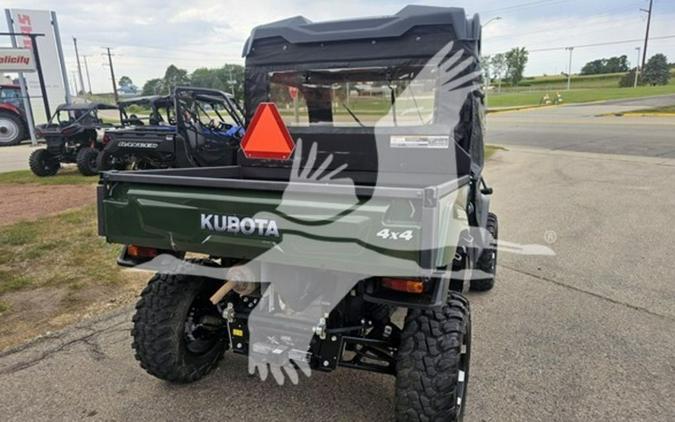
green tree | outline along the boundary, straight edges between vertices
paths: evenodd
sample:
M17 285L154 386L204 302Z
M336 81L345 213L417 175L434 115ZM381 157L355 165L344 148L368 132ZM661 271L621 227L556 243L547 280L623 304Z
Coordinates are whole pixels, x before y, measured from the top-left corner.
M133 83L130 77L126 76L122 76L119 80L118 82L118 86L123 87L133 85Z
M507 68L507 66L505 54L499 53L492 57L491 64L493 76L497 79L498 83L498 92L501 92L502 79Z
M651 85L668 85L670 78L670 70L668 65L668 61L665 55L661 54L656 54L650 58L644 68L643 75L644 82Z
M629 69L628 58L625 54L621 56L598 59L587 63L581 70L581 75L593 75L609 73L616 73L627 72Z
M482 56L480 60L480 66L482 71L483 77L483 81L486 87L490 85L492 80L492 71L491 56Z
M213 69L203 68L197 68L190 76L190 80L192 85L196 87L208 88L215 89L223 89L223 85L221 84L217 74Z
M223 85L222 89L234 95L237 100L243 100L244 82L244 66L233 64L226 64L221 68L217 69L218 76Z
M167 67L163 80L163 93L167 94L173 91L174 87L180 86L189 85L190 81L188 74L186 70L177 68L175 65L172 64Z
M626 88L634 87L635 83L635 73L637 69L633 68L622 77L619 82L619 87ZM638 77L638 85L644 84L643 77L641 73Z
M506 68L506 77L513 86L517 86L522 81L525 68L529 58L529 54L525 47L520 48L514 48L505 54Z
M153 95L162 94L163 88L163 80L159 78L154 78L156 79L151 79L146 82L143 86L142 91L142 95L146 96Z

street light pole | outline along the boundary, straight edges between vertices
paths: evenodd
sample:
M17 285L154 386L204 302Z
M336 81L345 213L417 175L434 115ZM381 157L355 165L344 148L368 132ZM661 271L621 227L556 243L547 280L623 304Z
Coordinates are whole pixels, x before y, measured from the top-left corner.
M640 59L641 47L636 47L637 53L637 58L635 74L634 88L637 88L639 79L640 69L639 63Z
M569 56L568 75L567 90L569 91L571 88L572 68L572 63L573 53L574 47L569 47L565 49L570 51L569 52Z
M487 27L490 23L497 21L502 20L502 17L498 16L489 20L484 24L482 26L483 28Z

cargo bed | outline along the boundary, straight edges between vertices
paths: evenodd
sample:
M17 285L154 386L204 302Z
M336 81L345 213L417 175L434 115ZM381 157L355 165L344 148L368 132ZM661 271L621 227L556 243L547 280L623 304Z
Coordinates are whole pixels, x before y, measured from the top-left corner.
M293 183L293 201L284 203L284 213L278 210L284 192L288 186L288 170L283 168L226 166L213 168L169 169L131 172L109 172L102 174L98 189L99 233L110 242L184 252L202 253L218 257L253 259L281 244L283 237L292 235L312 238L312 241L296 242L279 254L266 254L266 260L307 264L309 256L313 266L369 272L381 264L383 271L392 270L391 256L404 266L404 261L430 270L444 265L455 250L443 249L446 226L441 223L463 195L453 194L468 191L469 178L465 177L441 183L439 175L380 175L376 189L373 174L344 172L339 176L358 181L355 185L332 183ZM235 217L240 220L256 218L278 222L279 237L271 236L263 229L247 234L213 230L213 224L227 217ZM386 238L383 233L406 233L406 239ZM322 223L304 225L295 221L304 219ZM363 247L355 255L354 242ZM423 185L415 185L413 181L425 181ZM376 250L377 254L368 254L367 249Z

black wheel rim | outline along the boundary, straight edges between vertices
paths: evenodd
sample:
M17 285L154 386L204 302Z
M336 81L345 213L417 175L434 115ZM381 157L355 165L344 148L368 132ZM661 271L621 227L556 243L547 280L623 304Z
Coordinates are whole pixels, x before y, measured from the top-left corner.
M188 312L184 327L184 339L187 350L191 353L197 355L202 355L209 352L215 346L220 342L223 337L223 329L219 327L208 324L208 319L217 318L221 318L216 307L213 305L205 295L199 295L193 302Z

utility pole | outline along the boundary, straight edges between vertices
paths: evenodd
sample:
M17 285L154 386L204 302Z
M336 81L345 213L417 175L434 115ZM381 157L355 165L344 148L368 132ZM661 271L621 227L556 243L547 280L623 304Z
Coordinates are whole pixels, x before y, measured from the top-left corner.
M115 103L119 103L119 98L117 89L116 82L113 65L111 52L109 47L106 47L109 65L111 76L113 87L113 91L114 95Z
M90 77L89 71L88 69L87 56L82 56L84 61L85 69L87 78L88 86L88 92L91 96L92 93Z
M73 81L74 97L77 97L79 91L78 90L77 79L76 72L72 71L71 74L72 79Z
M639 63L640 59L641 47L636 47L637 53L637 57L635 75L634 88L637 88L639 79L640 69Z
M642 62L642 69L644 69L646 62L648 45L649 39L651 20L653 8L653 0L650 0L649 10L641 9L641 11L648 13L646 32L644 46Z
M568 47L565 49L569 51L569 58L568 73L567 90L569 91L571 88L572 68L572 63L573 53L574 47Z
M84 91L84 84L81 66L80 62L78 49L77 44L77 39L73 36L73 40L76 57L79 78L79 82L81 90Z
M113 65L111 52L109 47L106 47L111 76L113 87L114 97L116 105L119 105L119 98L117 88L117 83L115 77ZM124 117L120 108L119 111L120 122L124 121Z

